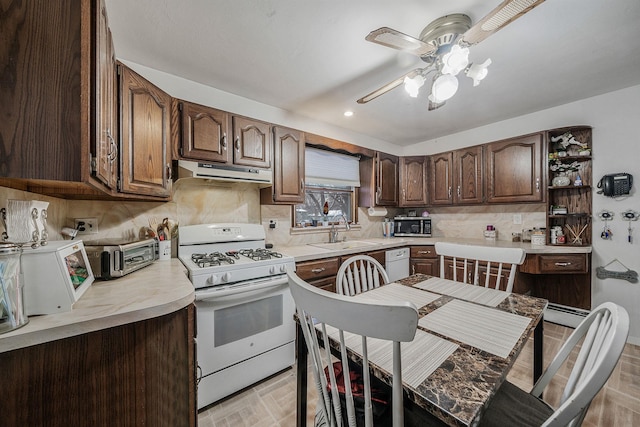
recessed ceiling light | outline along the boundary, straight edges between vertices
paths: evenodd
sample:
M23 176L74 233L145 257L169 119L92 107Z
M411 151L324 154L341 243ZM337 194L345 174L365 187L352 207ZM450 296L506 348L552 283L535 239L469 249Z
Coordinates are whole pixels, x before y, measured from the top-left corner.
M345 111L344 114L345 117L349 117L353 116L354 112L353 114L353 111Z

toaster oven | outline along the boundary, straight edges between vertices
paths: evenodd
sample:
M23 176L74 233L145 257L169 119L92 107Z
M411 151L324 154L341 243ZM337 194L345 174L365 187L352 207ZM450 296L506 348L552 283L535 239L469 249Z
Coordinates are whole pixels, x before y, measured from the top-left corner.
M431 218L427 217L396 216L394 219L394 235L400 237L431 237L432 233L432 227Z
M148 239L136 241L126 241L115 239L106 239L101 241L85 242L86 251L95 277L107 280L123 276L137 270L149 265L157 258L157 243L155 239Z

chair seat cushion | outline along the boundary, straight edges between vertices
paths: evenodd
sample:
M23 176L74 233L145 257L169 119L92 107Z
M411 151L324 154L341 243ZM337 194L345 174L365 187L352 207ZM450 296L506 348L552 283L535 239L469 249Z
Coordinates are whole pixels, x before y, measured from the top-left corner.
M553 414L554 410L548 404L509 382L505 381L500 388L495 396L490 402L489 406L481 418L479 426L483 427L496 426L540 426Z

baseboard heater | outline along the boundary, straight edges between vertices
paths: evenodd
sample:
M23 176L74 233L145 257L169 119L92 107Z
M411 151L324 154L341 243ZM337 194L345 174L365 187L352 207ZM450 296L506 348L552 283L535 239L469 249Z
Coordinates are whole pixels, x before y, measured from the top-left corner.
M549 303L544 314L544 320L554 323L574 328L590 313L590 311L553 303Z

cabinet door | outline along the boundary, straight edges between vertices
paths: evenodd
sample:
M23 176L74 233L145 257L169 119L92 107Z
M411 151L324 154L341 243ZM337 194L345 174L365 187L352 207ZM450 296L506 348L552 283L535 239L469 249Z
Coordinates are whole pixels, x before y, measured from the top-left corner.
M203 106L187 102L181 102L178 107L181 113L181 131L182 135L181 148L181 155L186 158L197 160L201 160L226 163L230 160L228 145L229 123L229 116L226 112Z
M453 154L454 174L454 190L453 199L455 203L459 204L482 203L483 199L482 186L483 188L482 171L482 146L475 146L457 150Z
M170 197L171 184L170 175L171 171L169 145L170 136L169 127L170 96L125 66L120 65L118 69L120 74L121 130L122 153L121 158L121 167L122 175L121 192L164 197Z
M271 165L271 139L270 124L242 117L233 116L233 123L234 145L233 163L237 165L260 167L261 168L269 168Z
M376 204L382 206L397 206L398 202L398 173L399 157L388 154L379 152L376 155L377 170L376 183L377 190L376 193Z
M108 187L115 190L117 188L118 170L117 119L116 62L111 33L108 23L105 4L103 0L98 0L97 5L97 23L95 45L96 64L95 72L96 110L94 127L95 145L92 149L92 168L95 175L100 181Z
M439 260L436 258L432 259L410 259L410 268L411 274L415 274L420 273L425 274L430 276L439 277Z
M273 196L273 202L289 203L293 204L300 203L304 203L305 193L304 183L305 171L305 157L304 152L305 148L304 133L296 130L289 129L282 127L277 126L273 127L274 141Z
M452 193L453 189L453 152L448 152L430 156L429 164L430 168L429 195L431 205L448 205L453 203Z
M427 168L427 156L412 156L410 157L401 157L400 162L400 206L404 207L415 206L427 206L426 178Z
M486 187L487 203L536 202L543 201L542 180L543 161L542 157L543 135L539 133L488 144L486 148Z

